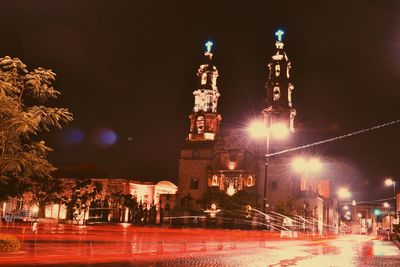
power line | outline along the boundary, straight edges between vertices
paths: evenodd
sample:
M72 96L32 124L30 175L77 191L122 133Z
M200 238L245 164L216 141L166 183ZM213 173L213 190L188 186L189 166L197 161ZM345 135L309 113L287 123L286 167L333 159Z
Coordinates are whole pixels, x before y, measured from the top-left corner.
M391 198L387 198L372 200L364 200L356 201L357 205L360 204L367 204L369 203L382 204L382 202L388 201L396 199L395 197L389 197ZM340 204L348 205L352 205L352 202L341 202Z
M315 146L331 142L349 137L350 137L378 129L400 123L400 119L385 123L365 129L360 130L352 132L339 136L320 141L313 143L293 148L287 149L280 151L264 155L267 157L269 157L286 153L299 150L304 149Z

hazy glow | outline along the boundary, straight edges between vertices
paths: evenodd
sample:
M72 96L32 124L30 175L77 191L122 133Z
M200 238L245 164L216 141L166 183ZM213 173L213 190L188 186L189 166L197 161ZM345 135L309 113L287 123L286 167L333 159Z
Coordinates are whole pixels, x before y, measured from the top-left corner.
M255 138L260 138L267 137L268 133L268 129L265 124L264 122L260 121L253 121L248 129L248 130L251 136Z
M268 136L271 132L275 138L279 139L283 139L287 137L289 133L289 130L287 126L283 123L275 123L271 126L270 130L263 121L255 121L250 124L250 125L248 129L249 132L252 137L257 138L264 138L268 137Z
M307 168L307 161L303 158L298 158L294 159L292 163L293 167L296 172L302 172L306 170Z
M231 160L228 164L228 169L230 170L234 170L236 167L236 162L232 161Z
M294 170L298 172L307 172L311 171L313 172L317 172L322 169L322 164L319 159L315 158L310 158L312 159L307 160L304 158L298 157L300 158L295 158L292 163Z
M340 190L339 188L338 194L340 198L347 198L351 197L351 192L347 191L349 190L345 188L341 188Z
M227 193L230 197L231 196L235 194L235 190L233 186L233 184L230 184L228 188L227 189Z
M209 214L211 218L212 217L216 217L217 213L221 211L220 209L217 209L217 205L214 203L211 204L211 209L208 209L204 211L204 212Z
M390 206L391 205L387 202L384 202L383 205L384 208L389 208Z
M289 133L289 130L287 126L283 123L276 123L271 126L271 131L275 137L279 139L283 139L287 137Z
M346 205L344 206L343 207L344 210L348 210L350 208Z
M318 171L321 170L322 166L322 165L319 159L315 158L311 158L313 159L310 159L308 163L310 170L314 171Z
M395 182L392 180L394 179L388 178L385 180L385 185L388 186L392 186Z
M95 144L99 146L104 148L109 147L116 143L116 142L118 138L116 133L110 129L100 129L96 130L93 136Z
M100 137L102 142L106 145L111 145L115 143L117 139L117 135L112 131L108 130L110 131L105 131L101 133Z
M81 130L74 128L70 128L65 130L64 129L63 138L66 144L71 145L75 145L81 143L84 139L85 135L84 134Z

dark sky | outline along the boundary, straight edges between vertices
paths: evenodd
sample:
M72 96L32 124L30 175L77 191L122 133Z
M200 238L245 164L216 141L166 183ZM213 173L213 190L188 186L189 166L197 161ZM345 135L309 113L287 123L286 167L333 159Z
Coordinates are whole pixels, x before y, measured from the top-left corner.
M264 103L268 61L274 51L274 32L279 26L286 30L285 47L292 64L292 81L295 86L294 105L297 110L296 122L302 130L319 140L400 118L399 105L400 91L400 6L394 1L154 1L49 1L9 1L2 3L1 22L0 55L19 57L31 68L40 66L53 69L58 75L56 86L63 94L60 100L51 104L68 107L74 114L76 119L62 131L56 131L45 137L56 150L50 156L51 161L59 163L78 162L91 162L101 165L112 175L156 180L165 179L176 181L179 150L184 143L188 128L188 115L193 105L193 91L197 86L196 71L203 58L203 43L210 38L214 41L214 59L220 73L219 86L221 94L219 110L224 118L222 124L226 129L244 127L251 116L260 111ZM400 177L400 126L396 125L321 147L322 155L350 158L364 172L364 179L384 191L381 180L388 175ZM93 140L100 129L110 129L118 135L117 143L108 147L101 147ZM74 145L66 143L65 132L76 128L85 134L83 141Z

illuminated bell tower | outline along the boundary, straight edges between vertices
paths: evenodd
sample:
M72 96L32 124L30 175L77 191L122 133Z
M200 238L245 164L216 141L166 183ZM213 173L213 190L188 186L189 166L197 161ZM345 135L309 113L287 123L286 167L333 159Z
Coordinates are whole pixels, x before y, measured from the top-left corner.
M205 63L200 66L197 73L199 80L199 87L193 93L195 100L192 112L189 116L190 122L190 129L187 140L195 142L200 141L212 141L218 139L219 129L219 125L222 118L220 114L218 114L217 109L218 99L220 95L218 91L217 84L218 72L217 68L212 64L212 55L211 51L213 43L209 40L205 45L206 49L205 54Z
M271 61L268 65L269 69L269 76L266 84L267 94L267 101L266 99L267 106L263 111L264 121L268 127L270 127L277 123L282 124L282 123L292 132L294 132L294 118L296 114L296 110L292 106L292 92L294 87L290 81L290 74L291 64L283 48L285 44L281 41L284 34L283 30L279 30L274 34L277 36L277 40L275 44L277 50L275 54L271 57Z

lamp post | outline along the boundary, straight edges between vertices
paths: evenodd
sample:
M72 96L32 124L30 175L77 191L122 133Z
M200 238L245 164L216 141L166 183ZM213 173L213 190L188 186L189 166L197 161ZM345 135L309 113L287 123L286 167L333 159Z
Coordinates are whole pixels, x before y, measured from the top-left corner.
M338 202L337 206L338 222L338 230L340 226L340 213L339 208L340 204L340 200L346 198L350 198L351 196L351 192L346 188L340 188L338 191Z
M396 196L396 184L395 180L391 178L387 178L386 180L385 178L385 185L388 186L393 186L393 191L394 207L395 215L397 214L396 209L396 201L397 203ZM390 233L392 233L392 231L391 216L389 213L390 219ZM390 210L390 206L389 203L385 202L384 204L388 204L389 205L388 207Z
M387 238L389 239L387 240L390 240L390 236L392 231L392 222L390 212L390 204L387 202L385 202L384 201L383 206L386 210L387 212L387 216L389 216L389 234Z
M393 186L393 194L395 200L396 197L396 182L391 178L387 178L385 181L385 185L388 186Z
M284 139L288 135L289 131L287 127L282 123L271 124L269 128L263 121L256 121L250 124L249 130L252 137L259 139L263 138L265 141L265 146L264 169L264 177L263 200L263 213L267 212L266 211L267 201L267 192L268 174L269 154L270 146L271 132L277 139Z

